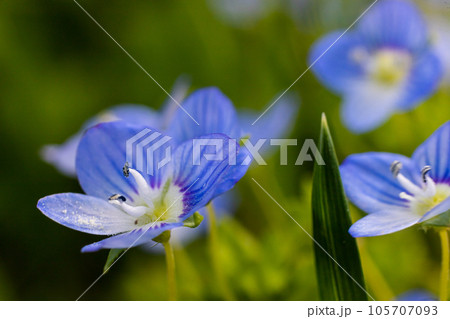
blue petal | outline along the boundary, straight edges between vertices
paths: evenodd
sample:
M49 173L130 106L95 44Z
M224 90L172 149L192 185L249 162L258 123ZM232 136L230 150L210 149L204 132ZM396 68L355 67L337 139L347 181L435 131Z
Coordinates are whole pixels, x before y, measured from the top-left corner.
M233 188L236 183L245 175L252 162L251 154L246 147L240 147L236 159L236 165L232 165L228 167L227 171L223 174L213 196L215 197L224 193L228 191Z
M407 202L399 197L400 193L405 191L391 174L390 165L397 160L403 163L403 168L401 173L406 177L413 181L420 180L418 175L410 159L404 156L396 154L371 152L369 153L357 154L349 156L342 164L340 170L345 191L349 199L362 210L368 213L376 213L383 210L391 209L395 209L399 207L407 207Z
M309 55L309 64L311 65L316 62L311 68L320 81L330 89L338 93L343 93L347 91L348 87L352 87L353 81L364 78L365 72L361 65L353 57L354 50L363 46L361 39L356 35L349 33L345 33L342 37L343 31L337 31L325 36L313 45Z
M184 213L178 217L186 217L203 207L211 200L220 194L219 189L224 190L229 190L231 186L229 180L233 177L227 176L228 170L236 159L237 152L239 152L239 145L233 140L222 134L212 134L206 136L200 137L195 140L191 140L182 144L176 149L172 160L173 170L173 182L180 187L184 194ZM219 158L213 160L205 158L208 154L217 155ZM204 145L198 153L195 146L199 141ZM217 143L217 150L214 144L206 145L209 143ZM236 178L233 183L237 183Z
M421 218L419 222L423 222L439 215L450 211L450 197L447 197L447 198L429 211Z
M127 233L122 234L110 237L101 241L88 245L82 248L81 252L95 252L101 249L126 249L148 243L163 232L184 225L181 223L154 223L131 231Z
M78 133L70 138L61 145L47 145L42 148L41 153L43 160L50 164L54 166L62 173L67 176L72 177L76 177L76 164L75 166L76 153L80 139L81 139L81 133Z
M385 0L379 2L372 8L367 13L361 20L359 24L356 32L360 34L362 39L364 39L370 49L385 47L401 49L405 49L413 53L420 53L428 44L428 32L426 23L420 11L412 2L400 0Z
M166 98L161 108L162 118L162 126L158 127L162 130L166 130L169 126L178 108L180 108L179 104L182 105L190 86L190 79L186 76L181 76L177 78L177 79L170 93L170 97Z
M125 104L112 107L96 116L91 118L84 123L81 130L66 141L60 145L47 145L42 150L42 158L48 163L53 165L62 173L70 177L76 177L76 152L83 133L87 129L100 123L123 120L129 123L148 126L159 129L163 120L162 116L157 112L148 107L141 105Z
M110 114L118 120L122 120L131 124L141 125L153 128L158 130L162 130L163 117L159 112L152 109L146 106L142 105L137 105L125 104L123 105L119 105L111 108L105 112L106 116ZM102 120L102 114L100 114L99 119ZM99 121L102 122L110 122L108 121Z
M450 131L450 121L448 121L437 130L421 145L417 148L412 157L413 161L421 168L427 165L431 166L430 177L437 182L443 182L450 183Z
M398 296L395 300L398 301L436 301L439 299L438 298L429 292L425 290L412 290Z
M399 108L403 110L408 110L416 106L434 92L438 87L443 75L443 71L441 63L438 57L433 52L429 51L427 53L422 55L414 65L408 77L404 90L404 95L399 104Z
M420 216L412 213L407 209L403 208L393 208L388 210L368 215L359 220L350 227L349 232L353 237L368 237L388 234L407 228L419 222Z
M224 134L233 138L240 138L241 133L239 128L237 115L233 105L229 99L217 88L204 88L194 92L183 102L183 106L188 115L180 108L176 113L168 130L168 135L173 137L176 141L180 143L193 138L204 135L218 133ZM193 119L198 122L196 124Z
M156 133L161 137L163 136L155 130L140 126L131 125L122 121L103 123L95 126L87 131L81 141L78 149L76 162L79 182L85 192L89 195L105 199L114 194L120 194L133 201L137 193L135 183L133 178L126 178L123 174L123 166L127 162L126 151L126 147L127 141L145 130L150 130L151 133ZM143 142L148 135L146 134L134 144L133 153L137 159L140 158L143 163L143 167L142 172L147 173L146 168L146 161L145 150L159 142L160 138L154 140L150 142ZM144 174L147 180L152 187L159 187L165 177L165 167L155 171L153 176ZM154 152L154 162L158 162L163 155L165 149L171 145L168 143ZM140 156L136 151L136 143L141 144L144 155ZM139 169L134 162L130 162L131 167Z
M243 136L249 136L250 141L254 146L259 139L278 139L287 137L291 131L295 123L295 119L299 108L299 100L297 96L292 94L285 94L253 125L254 121L263 113L250 110L239 112L239 118L243 132ZM265 153L269 151L268 148L270 147L267 142L260 150L260 153Z
M403 92L400 87L389 87L383 86L371 81L360 81L352 84L344 98L343 105L341 109L341 114L342 120L346 127L355 133L362 133L370 131L376 128L385 122L397 108L400 99Z
M135 228L134 223L135 219L109 203L105 200L81 194L69 193L63 193L45 197L39 200L37 206L39 210L51 219L64 226L86 233L101 235L110 235L128 231Z

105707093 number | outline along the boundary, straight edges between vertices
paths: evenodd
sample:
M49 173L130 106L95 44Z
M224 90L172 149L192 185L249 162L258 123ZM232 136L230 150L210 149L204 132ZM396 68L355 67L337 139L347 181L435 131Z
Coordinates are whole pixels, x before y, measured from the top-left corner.
M409 315L407 316L415 315L419 315L417 316L423 315L428 316L426 315L434 316L438 314L437 306L379 306L375 306L369 305L369 315L381 315L386 316L393 315L391 316L398 315Z

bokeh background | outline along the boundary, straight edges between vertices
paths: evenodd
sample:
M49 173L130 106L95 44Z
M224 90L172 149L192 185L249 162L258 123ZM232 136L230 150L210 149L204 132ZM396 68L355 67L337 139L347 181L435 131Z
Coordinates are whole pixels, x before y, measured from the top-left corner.
M85 120L110 106L122 103L136 103L158 108L166 98L164 92L122 52L118 46L71 0L6 0L0 2L0 145L1 153L0 200L0 300L75 300L101 274L107 253L80 254L81 247L100 238L65 228L49 220L36 209L37 200L46 195L62 192L82 192L77 182L62 175L40 159L39 150L45 144L60 143L77 131ZM316 39L330 30L347 28L371 2L362 0L324 0L248 1L248 6L239 8L239 2L214 0L168 1L161 0L109 1L78 1L168 91L180 75L189 76L193 89L208 86L218 86L237 106L262 110L280 92L287 88L307 67L308 50ZM300 148L290 147L289 166L279 166L277 152L268 161L270 165L252 169L237 186L242 198L236 213L221 220L219 227L220 261L234 299L243 300L317 300L317 293L311 240L251 180L252 175L310 232L311 228L310 196L312 164L293 166ZM339 118L340 99L324 88L309 71L290 89L301 97L301 106L291 138L318 138L321 113L326 111L341 162L349 154L368 151L386 151L410 155L416 147L449 118L450 93L445 84L427 101L411 112L393 116L385 125L367 134L356 136L343 127ZM392 235L359 240L363 265L369 291L378 299L388 299L411 289L424 288L436 294L438 287L439 265L439 245L436 234L412 228ZM133 248L82 298L90 300L165 300L167 295L164 256ZM202 236L176 253L180 299L189 300L223 299L212 269L207 237ZM450 5L443 0L422 4L423 12L450 17ZM353 219L361 218L362 213L352 208Z

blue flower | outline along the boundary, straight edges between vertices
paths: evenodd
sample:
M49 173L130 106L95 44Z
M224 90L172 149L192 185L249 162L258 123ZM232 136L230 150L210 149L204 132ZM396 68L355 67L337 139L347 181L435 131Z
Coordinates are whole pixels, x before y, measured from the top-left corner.
M417 289L415 290L411 290L404 293L398 296L395 300L398 301L436 301L439 299L438 298L429 292L425 290L421 290Z
M444 71L443 81L442 81L444 85L449 86L450 84L450 25L446 15L444 18L436 15L432 15L429 17L429 21L431 32L432 43L435 49L436 53L439 57Z
M239 144L222 134L212 134L201 137L206 141L215 140L222 141L223 159L206 161L203 154L211 154L210 146L202 148L200 155L200 166L193 162L193 141L188 141L176 145L170 162L150 176L131 168L127 171L123 167L126 160L126 141L143 130L146 126L132 125L123 121L117 121L97 125L87 130L78 147L76 163L78 179L81 186L87 195L71 193L56 194L40 199L37 206L46 216L63 225L76 230L96 235L114 235L106 239L84 247L82 252L91 252L106 248L126 248L148 243L163 232L174 228L183 226L183 222L218 195L232 187L240 179L230 172L232 163L239 151ZM165 148L160 147L153 154L153 161L158 164L165 156ZM148 147L160 140L156 139Z
M347 195L351 201L368 215L354 223L349 231L352 236L357 237L374 236L392 233L422 222L430 223L431 219L450 211L450 122L447 122L429 137L413 154L411 158L398 154L384 153L367 153L352 155L347 158L341 166L341 173L344 186Z
M220 19L229 24L236 27L247 27L252 25L269 14L277 5L276 1L268 0L209 0L208 2L212 10Z
M183 110L174 105L164 107L161 114L146 107L127 105L114 107L101 115L87 121L82 130L61 146L49 146L46 151L48 161L55 163L60 170L71 176L76 176L75 163L76 151L83 132L88 128L100 122L107 122L117 120L122 120L128 123L141 125L158 129L170 136L178 144L200 136L216 133L224 134L238 140L242 137L249 137L253 145L259 138L281 138L286 136L292 128L298 108L298 100L292 95L287 94L273 105L269 111L254 125L251 124L258 118L259 112L247 110L238 113L232 103L219 89L213 87L200 89L192 93L183 103ZM181 228L173 232L172 236L175 241L181 243L186 243L206 231L208 220L208 215L203 208L200 212L204 217L204 222L194 232L190 229ZM231 213L235 210L237 198L235 194L221 196L213 201L214 207L217 213ZM238 165L229 174L236 177L230 180L230 185L234 185L234 181L239 179L247 172L250 162L245 165ZM243 163L250 155L244 147L238 155L237 163ZM185 85L175 90L174 97L180 101L184 96L186 89ZM267 142L261 150L267 152L269 146ZM197 121L198 125L188 116L184 110ZM224 189L218 191L222 193L228 186L223 185ZM158 251L158 249L153 249L149 251Z
M347 32L340 38L344 31L334 32L323 37L312 47L309 60L311 64L317 61L312 68L319 80L330 89L343 97L341 112L342 121L352 132L361 133L372 130L384 123L393 113L408 111L432 94L438 86L443 73L440 61L432 50L427 27L424 18L414 4L403 0L382 0L367 12L362 18L354 31Z
M84 132L89 128L99 123L116 121L121 120L134 124L143 125L160 130L164 130L167 127L174 112L174 109L178 107L172 99L167 99L160 112L154 110L144 105L128 104L118 105L110 108L91 118L84 123L80 131L67 139L62 145L47 145L42 148L41 153L42 158L47 162L55 166L63 174L70 177L76 177L76 171L75 162L77 149ZM181 102L184 98L188 88L188 84L184 78L180 78L176 82L171 94L176 101Z

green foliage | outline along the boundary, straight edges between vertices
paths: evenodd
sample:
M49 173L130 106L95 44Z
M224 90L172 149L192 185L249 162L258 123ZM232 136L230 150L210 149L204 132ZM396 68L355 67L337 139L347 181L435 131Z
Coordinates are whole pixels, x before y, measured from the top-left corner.
M39 197L60 192L83 192L76 181L65 177L40 159L39 150L45 144L62 142L77 131L87 119L113 105L124 103L136 103L158 108L166 97L163 91L150 79L71 1L50 0L0 1L0 145L4 170L0 177L0 299L41 300L74 300L100 275L108 251L80 255L80 248L101 238L64 228L50 221L34 208ZM288 87L307 67L307 55L311 43L327 31L326 26L319 30L299 28L282 11L274 12L249 28L237 29L228 26L215 17L204 1L127 1L110 0L107 6L98 1L78 1L167 91L178 76L184 74L191 78L193 88L215 85L221 88L238 108L261 110L280 92ZM280 300L314 300L318 298L310 239L255 185L247 175L239 184L241 202L235 214L218 224L221 257L231 288L239 299ZM442 88L432 97L414 110L395 115L381 127L364 135L353 135L342 125L339 114L341 100L320 84L311 72L307 72L289 91L300 95L302 103L293 136L301 140L315 136L320 122L311 120L327 112L335 140L343 142L335 150L342 160L349 154L370 151L396 152L408 155L450 116L448 88ZM434 237L412 228L392 235L364 239L364 252L369 252L395 294L418 288L425 288L433 292L439 274L440 250ZM164 257L133 248L82 298L89 300L159 300L167 298ZM263 186L307 229L312 229L310 209L311 177L312 165L308 163L301 167L277 165L279 155L275 154L265 167L254 168L250 171ZM206 234L176 252L177 272L181 299L207 300L218 298L207 251L208 243ZM368 269L365 273L370 293L380 299L373 288L377 283ZM349 17L349 24L363 11L357 10ZM347 23L339 19L337 28L348 27ZM355 211L354 219L363 217ZM200 229L183 229L194 232Z
M106 273L110 270L109 269L113 264L120 256L125 250L126 249L111 249L108 254L108 256L105 264L103 270L104 273Z
M319 287L319 295L322 300L344 301L359 300L367 300L363 274L358 250L355 239L349 235L348 230L351 225L350 215L339 172L339 166L325 115L323 115L319 146L319 150L325 162L325 166L316 163L314 170L312 200L313 228L313 235L315 242L314 248L316 264L316 270Z

